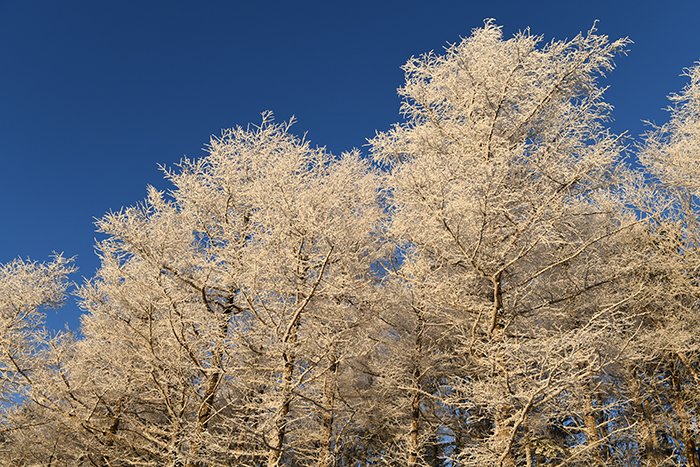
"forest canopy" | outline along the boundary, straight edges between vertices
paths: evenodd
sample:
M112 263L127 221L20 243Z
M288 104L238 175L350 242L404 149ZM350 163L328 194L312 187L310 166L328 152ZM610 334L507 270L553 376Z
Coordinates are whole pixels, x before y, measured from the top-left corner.
M444 51L412 57L403 67L401 120L369 141L368 155L355 150L337 156L292 133L292 121L278 123L269 112L255 125L233 128L210 140L206 157L185 159L164 173L171 187L165 192L149 187L145 201L106 215L98 221L100 266L94 277L75 287L68 282L74 263L58 255L46 264L19 259L0 267L0 460L3 465L334 466L385 465L409 466L680 465L700 467L700 224L700 65L687 69L687 86L671 96L668 122L651 127L636 143L610 129L611 111L602 81L631 41L611 40L594 29L568 40L547 40L526 30L506 39L498 25L490 21ZM57 306L72 292L83 310L79 335L46 330L44 309Z

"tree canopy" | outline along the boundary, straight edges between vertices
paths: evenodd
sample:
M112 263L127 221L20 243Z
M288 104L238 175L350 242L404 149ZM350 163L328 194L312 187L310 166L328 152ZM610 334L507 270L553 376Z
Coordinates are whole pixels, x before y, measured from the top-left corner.
M601 81L630 41L612 40L592 29L569 40L547 42L527 31L505 39L500 28L489 20L468 37L438 53L412 57L404 66L402 120L369 141L369 156L355 151L336 156L293 134L290 122L279 123L267 112L259 124L227 130L210 141L207 155L164 171L172 189L164 193L149 186L144 202L104 216L96 225L105 238L97 244L102 267L75 291L83 310L80 336L46 331L41 310L64 300L73 263L60 256L46 264L17 260L0 268L0 389L2 393L0 457L5 465L334 466L381 465L431 466L682 465L700 467L700 368L699 247L700 65L687 70L689 84L672 98L668 123L652 127L637 146L610 129L611 110Z

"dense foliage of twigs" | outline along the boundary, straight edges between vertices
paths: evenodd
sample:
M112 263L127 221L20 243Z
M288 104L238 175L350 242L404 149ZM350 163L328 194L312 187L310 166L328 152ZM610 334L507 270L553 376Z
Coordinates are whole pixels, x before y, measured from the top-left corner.
M700 466L700 311L699 306L700 68L689 69L690 84L672 99L669 123L652 128L635 151L606 125L611 110L599 81L628 43L590 31L571 40L546 42L526 31L506 40L498 26L488 23L442 53L414 57L404 66L403 121L370 141L371 158L353 152L337 157L297 137L266 113L260 125L229 130L211 141L206 158L184 160L166 175L173 188L165 194L150 187L144 203L107 215L99 221L101 266L96 276L76 289L84 313L80 338L45 331L41 308L62 302L73 263L59 256L47 265L17 260L0 268L0 458L5 465L334 466L385 465L409 466L676 465Z

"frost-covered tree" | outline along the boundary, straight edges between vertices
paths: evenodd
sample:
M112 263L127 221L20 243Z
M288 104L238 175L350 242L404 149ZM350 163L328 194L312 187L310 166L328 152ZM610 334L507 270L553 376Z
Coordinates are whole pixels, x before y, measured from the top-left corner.
M34 370L43 363L39 357L42 344L46 339L44 324L45 317L40 308L45 307L56 307L63 302L67 285L66 278L73 270L71 261L57 255L52 262L44 264L20 260L15 260L0 267L0 395L4 407L26 394L26 388L31 387Z
M640 152L640 159L648 168L652 176L655 191L666 198L667 203L655 203L650 209L663 211L653 234L659 252L656 276L662 278L662 286L649 321L646 334L638 341L639 355L635 362L635 387L639 392L639 411L642 415L644 450L652 460L683 463L693 467L700 466L700 432L698 428L700 369L700 342L697 331L700 321L698 274L700 270L699 242L700 238L698 200L700 193L698 162L700 155L700 67L696 65L685 72L690 81L679 94L671 94L670 120L648 132Z
M642 159L665 186L684 192L686 196L698 196L700 192L700 169L697 162L700 151L700 65L696 65L685 72L690 81L680 93L671 95L670 99L673 105L670 109L671 117L667 123L656 127L646 135L645 144L641 152Z
M404 399L404 437L398 457L408 465L425 464L437 449L440 457L467 465L514 465L522 462L537 463L542 440L549 442L548 430L570 431L560 453L544 457L556 460L590 457L599 441L594 414L600 402L591 390L601 384L605 369L619 357L612 336L633 322L634 311L629 305L644 294L644 286L634 275L636 266L645 260L631 239L641 221L620 202L620 185L627 177L620 158L621 140L604 126L610 109L597 82L599 75L612 68L614 56L624 51L627 40L610 41L593 30L572 40L541 44L541 39L526 32L505 41L500 28L489 22L466 39L448 48L443 56L430 53L406 63L406 84L401 91L406 122L374 138L372 149L376 159L392 168L387 183L393 209L389 231L403 259L392 275L407 288L405 303L398 304L408 326L404 338L414 342L410 364L401 363L404 376L393 383L408 388ZM462 418L445 424L441 419Z
M102 265L95 278L79 290L86 312L82 324L83 339L73 344L73 357L66 363L72 388L63 388L64 398L77 401L70 416L79 418L82 444L66 455L99 463L154 463L172 465L250 465L318 461L319 465L330 465L341 446L337 440L345 423L362 406L345 398L353 383L347 374L352 361L371 349L363 346L362 327L368 318L362 291L370 285L370 266L380 251L375 228L381 215L376 177L355 152L337 158L287 133L287 125L274 124L266 114L261 126L249 129L236 128L211 141L209 156L196 160L187 159L167 175L175 187L167 196L151 188L144 204L105 216L97 225L109 237L99 244Z
M67 276L75 270L71 261L58 255L50 263L39 263L17 259L0 267L0 395L2 402L1 420L3 427L0 435L5 442L0 445L0 457L9 458L15 454L8 453L8 439L12 439L15 432L23 427L18 421L25 410L24 406L33 405L42 406L53 411L60 409L60 401L37 388L52 364L47 357L52 339L45 327L45 316L42 309L59 306L64 301L67 284ZM37 426L44 425L45 421L37 420Z
M266 113L260 125L228 130L211 140L206 155L164 171L172 189L164 193L150 187L143 203L108 214L98 221L100 268L76 292L84 311L79 336L46 333L40 308L60 303L72 264L60 257L50 264L16 261L0 268L0 381L3 400L0 424L0 465L334 466L387 465L395 466L700 465L698 431L700 356L698 300L699 245L697 159L700 144L700 71L689 69L690 84L673 99L670 122L653 128L635 154L644 166L626 161L626 139L608 130L611 109L600 81L629 41L611 41L593 29L570 40L546 42L526 31L505 39L500 27L489 21L441 54L430 53L408 60L402 95L404 120L370 141L371 159L355 151L337 157L297 136Z

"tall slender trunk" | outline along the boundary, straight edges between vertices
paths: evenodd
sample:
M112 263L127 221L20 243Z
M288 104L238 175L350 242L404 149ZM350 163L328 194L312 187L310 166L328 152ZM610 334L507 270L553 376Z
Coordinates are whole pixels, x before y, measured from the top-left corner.
M206 386L203 400L198 413L197 423L198 431L201 432L207 429L213 410L214 401L222 376L220 369L221 361L221 354L217 352L213 359L213 364L217 366L217 370L210 375Z
M421 393L421 383L422 371L420 363L422 352L422 344L425 327L425 321L422 312L419 308L413 306L416 316L415 341L415 363L413 373L413 379L412 383L414 392L411 402L410 425L407 442L407 454L406 463L407 467L413 467L418 464L419 448L419 438L421 407L422 398Z
M293 392L293 378L295 366L295 357L293 349L297 341L297 334L298 322L296 319L292 323L289 331L283 342L288 345L282 353L282 357L283 363L281 401L274 419L273 430L270 448L268 455L267 464L268 467L278 467L284 453L284 446L288 425L288 417L291 405Z
M646 458L652 462L656 462L661 460L663 456L660 452L657 438L655 421L653 416L650 411L648 402L642 400L640 406L643 416L642 418L644 427L646 432L646 436L644 442L644 447Z
M593 457L592 460L595 465L605 465L605 449L604 434L601 433L601 429L597 412L598 412L594 406L595 399L590 394L586 397L585 404L584 425L587 445L592 446L591 452Z
M411 406L411 419L410 428L408 436L408 441L407 450L408 454L406 463L407 467L413 467L417 465L419 448L419 429L421 395L416 391L412 399Z
M490 279L492 283L492 307L489 327L488 334L489 338L493 337L493 333L498 327L499 316L503 307L502 292L502 284L501 280L502 276L502 271L499 272Z
M322 416L321 450L318 462L318 467L330 467L334 464L333 437L333 428L335 413L335 401L338 365L337 356L334 348L329 354L330 364L324 379L324 406Z
M302 292L303 285L307 280L307 274L309 270L307 263L308 259L304 253L305 240L301 239L297 254L298 261L296 274L299 281L295 301L297 307L293 314L281 339L281 343L284 347L282 353L283 368L282 375L282 398L274 419L272 437L267 462L267 467L277 467L283 457L285 440L288 428L288 417L293 397L293 379L296 362L294 353L297 343L299 324L302 314L313 297L322 279L333 250L332 245L319 267L318 274L309 292Z
M207 430L213 411L213 407L221 380L223 376L222 369L225 339L228 334L228 329L229 313L223 313L220 318L218 341L215 346L212 352L212 356L210 365L211 373L207 376L202 400L197 415L197 421L195 429L195 436L191 443L189 452L187 459L186 467L193 467L201 464L196 459L202 446L199 438L203 432Z
M689 467L700 467L700 454L693 433L691 426L691 418L686 409L682 399L681 401L682 409L684 413L683 418L684 422L684 438L685 452L688 464ZM700 376L686 356L684 352L678 352L679 361L680 361L685 369L692 377L696 386L700 381Z
M221 377L221 372L217 369L208 376L202 403L201 402L197 417L197 421L195 431L195 436L191 443L188 458L187 467L194 467L202 464L196 461L201 445L199 438L203 432L207 430L212 411L215 398ZM220 355L216 356L212 359L213 363L220 365Z
M290 411L292 395L292 382L294 367L294 356L286 350L283 354L284 365L282 377L282 400L275 416L272 439L267 462L267 467L277 467L283 455L285 438L287 431L287 419Z
M643 450L643 459L652 465L660 464L663 457L659 450L655 421L645 397L646 395L642 389L640 379L634 374L630 380L630 389L633 396L631 398L633 410L640 422L641 429L639 431L640 439L638 441Z
M508 422L509 418L509 410L505 408L500 408L496 413L494 419L494 440L499 449L503 449L504 451L501 455L499 463L499 467L515 467L516 464L511 447L511 438L513 426L512 428Z
M687 467L700 467L700 458L695 441L693 431L691 425L692 421L687 409L686 404L681 392L681 382L675 374L672 378L674 395L672 395L673 401L673 407L681 427L682 442L684 447L684 455Z
M181 445L181 433L180 418L174 418L171 425L171 436L169 445L168 450L168 457L169 457L167 465L169 467L178 467L182 465L181 461L179 459L179 453Z
M533 456L532 443L531 443L529 435L528 435L526 439L524 444L526 459L526 467L533 467Z

